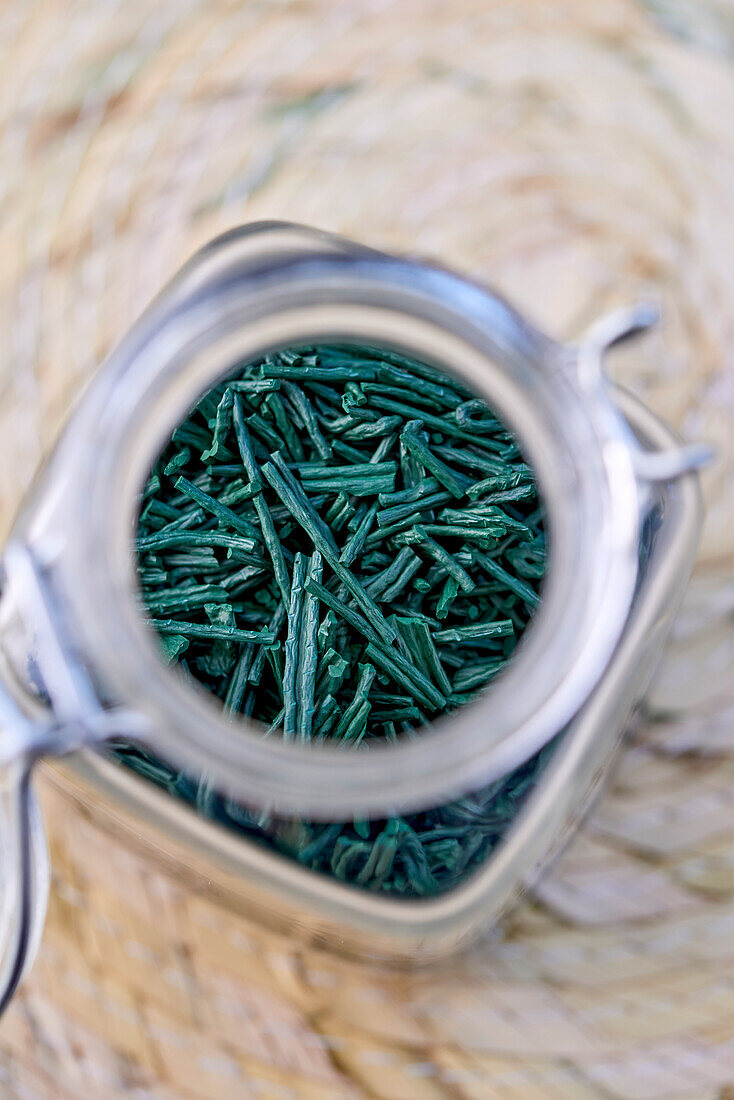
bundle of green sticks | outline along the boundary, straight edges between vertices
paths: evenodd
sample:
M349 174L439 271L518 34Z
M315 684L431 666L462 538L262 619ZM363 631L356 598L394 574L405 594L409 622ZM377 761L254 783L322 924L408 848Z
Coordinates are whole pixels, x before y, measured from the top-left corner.
M545 565L543 517L532 472L504 425L455 379L392 352L361 347L323 346L285 350L248 365L205 395L160 455L142 495L137 544L144 611L159 635L163 656L218 697L228 716L244 715L262 725L264 734L307 742L329 740L361 752L373 741L420 735L420 727L475 698L506 665L537 604ZM130 766L217 819L318 870L363 887L404 896L428 896L453 887L482 862L515 815L551 748L482 793L402 819L325 824L261 816L218 795L205 782L179 773L132 746L118 745L116 752Z

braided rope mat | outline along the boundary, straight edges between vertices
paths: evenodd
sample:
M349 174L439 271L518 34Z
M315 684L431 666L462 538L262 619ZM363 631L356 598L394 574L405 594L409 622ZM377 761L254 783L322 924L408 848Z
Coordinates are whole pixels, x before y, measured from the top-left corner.
M734 629L734 188L734 10L729 0L507 0L345 0L167 0L120 3L9 0L0 9L0 332L0 527L7 530L13 511L83 381L156 290L197 246L233 223L286 216L394 249L414 249L487 277L556 336L571 337L604 309L651 292L664 301L664 331L615 359L615 372L686 435L716 443L720 456L704 479L709 510L697 574L664 665L608 792L566 853L489 949L443 970L409 975L304 949L194 893L46 780L43 785L55 873L47 931L36 969L0 1028L0 1095L16 1100L388 1098L392 1100L669 1100L734 1097Z

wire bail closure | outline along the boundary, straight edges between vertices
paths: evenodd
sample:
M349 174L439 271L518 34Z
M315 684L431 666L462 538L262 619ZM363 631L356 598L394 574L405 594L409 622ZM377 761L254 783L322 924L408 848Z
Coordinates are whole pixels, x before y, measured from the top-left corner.
M578 357L578 376L582 387L590 390L605 383L604 360L606 353L618 345L645 333L660 322L660 309L652 303L642 302L632 306L620 308L604 316L593 324L580 343ZM684 444L662 451L647 451L641 448L630 432L629 440L632 451L635 471L640 481L652 483L670 481L705 467L713 460L713 449L705 443Z

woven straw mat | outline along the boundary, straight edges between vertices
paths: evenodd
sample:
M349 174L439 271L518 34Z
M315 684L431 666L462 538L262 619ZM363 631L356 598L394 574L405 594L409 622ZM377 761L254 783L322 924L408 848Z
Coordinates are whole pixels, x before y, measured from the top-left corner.
M712 441L719 455L703 479L708 511L697 571L662 668L606 794L564 855L511 920L504 936L480 957L441 971L409 974L308 951L195 895L44 784L55 871L47 930L35 970L0 1028L0 1096L20 1100L217 1100L381 1097L390 1100L702 1100L734 1096L734 628L734 16L729 0L459 0L419 3L408 0L125 0L7 0L0 8L0 424L0 521L3 531L85 379L180 263L212 235L246 220L285 216L388 248L419 252L488 279L555 337L572 338L603 311L642 296L662 299L666 318L660 333L614 358L614 373L689 438Z

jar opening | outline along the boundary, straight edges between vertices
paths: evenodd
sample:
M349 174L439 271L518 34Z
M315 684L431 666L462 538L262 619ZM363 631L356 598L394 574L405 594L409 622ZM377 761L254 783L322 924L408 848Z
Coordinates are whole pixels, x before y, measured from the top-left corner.
M506 667L536 608L546 562L544 517L535 479L513 436L482 399L452 376L389 349L341 343L287 347L240 366L202 396L158 456L141 496L137 543L139 580L144 607L165 659L218 698L229 718L245 715L269 732L302 742L327 740L350 749L403 736L473 700Z

